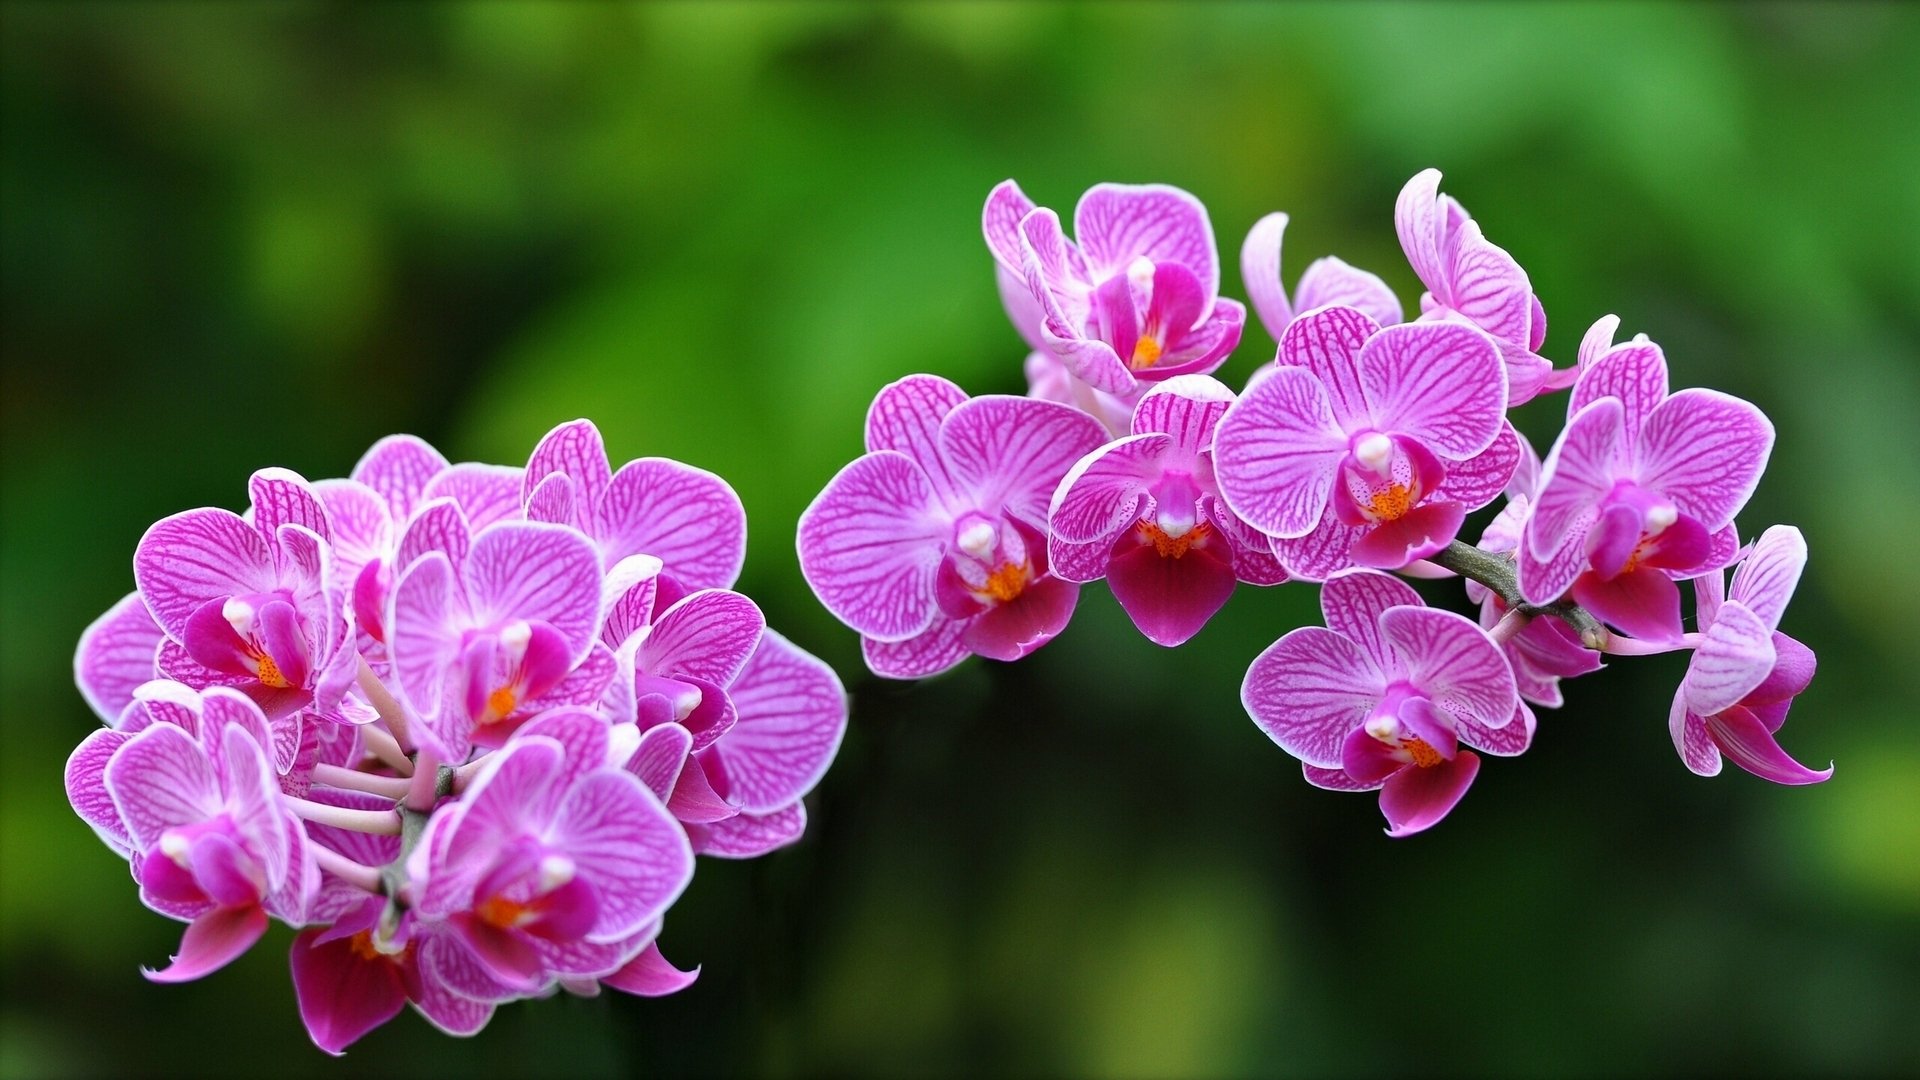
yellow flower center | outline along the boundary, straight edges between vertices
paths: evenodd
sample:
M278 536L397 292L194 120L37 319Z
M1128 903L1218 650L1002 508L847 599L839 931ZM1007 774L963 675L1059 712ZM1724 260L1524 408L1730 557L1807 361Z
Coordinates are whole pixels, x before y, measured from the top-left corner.
M1155 333L1149 332L1141 335L1137 340L1128 364L1131 370L1141 370L1154 366L1162 356L1162 346Z
M478 905L474 910L476 916L490 925L503 929L509 929L524 925L537 917L531 906L495 896Z
M975 590L979 594L999 603L1006 603L1016 598L1023 592L1031 577L1030 566L1026 563L1004 563L992 572L984 583Z
M282 673L272 658L264 653L256 655L257 667L257 678L265 686L277 689L290 687L291 683Z
M486 699L487 711L483 723L496 722L511 714L517 706L519 700L511 688L503 686L492 691Z
M1202 543L1212 530L1210 523L1202 522L1178 537L1170 536L1155 523L1142 520L1136 524L1136 530L1155 547L1157 554L1164 558L1180 559L1193 547Z
M1421 768L1429 768L1443 763L1444 758L1439 751L1423 740L1416 738L1405 739L1402 746L1410 754L1413 764Z
M1413 494L1406 485L1396 483L1383 490L1374 492L1369 498L1369 508L1372 516L1378 520L1387 521L1396 520L1404 515L1413 507Z

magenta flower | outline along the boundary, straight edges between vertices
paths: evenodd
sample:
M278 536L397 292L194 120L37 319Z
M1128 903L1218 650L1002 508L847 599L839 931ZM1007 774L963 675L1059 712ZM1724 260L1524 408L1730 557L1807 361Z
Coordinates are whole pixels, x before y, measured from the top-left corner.
M607 568L636 553L659 558L668 602L694 589L730 587L737 579L745 557L746 520L743 507L730 486L715 474L665 458L641 458L612 471L601 435L592 421L581 419L557 426L536 447L525 470L522 496L529 518L572 525L594 541Z
M1117 600L1143 634L1158 644L1175 647L1189 639L1224 605L1238 581L1270 586L1287 578L1262 537L1227 510L1213 476L1213 432L1235 395L1211 376L1188 375L1161 382L1142 398L1132 418L1132 434L1103 446L1076 463L1054 494L1049 512L1049 560L1055 576L1080 583L1105 577Z
M1546 335L1546 316L1525 272L1508 252L1486 240L1479 226L1456 200L1437 191L1442 174L1434 168L1417 173L1404 187L1395 206L1395 224L1403 250L1427 292L1421 299L1423 318L1457 320L1479 327L1495 339L1507 368L1509 405L1519 405L1550 388L1553 377L1552 364L1537 353Z
M1261 372L1221 421L1214 442L1219 487L1232 511L1255 528L1275 538L1274 551L1292 577L1318 581L1352 564L1393 570L1435 553L1456 536L1466 512L1497 498L1519 457L1518 441L1505 421L1506 373L1491 339L1471 327L1446 321L1381 327L1354 308L1331 307L1295 319L1282 335L1277 366Z
M1380 790L1380 804L1393 836L1407 836L1437 824L1456 804L1478 772L1479 758L1461 742L1498 754L1520 753L1532 732L1532 714L1518 701L1513 676L1498 647L1473 623L1457 614L1424 607L1412 588L1390 575L1360 569L1335 576L1323 585L1321 599L1327 626L1293 629L1254 660L1242 687L1242 701L1257 725L1283 749L1302 761L1310 783L1342 790Z
M1723 755L1752 774L1779 784L1798 785L1822 782L1832 775L1832 767L1817 771L1800 764L1779 747L1776 737L1796 696L1808 687L1817 668L1813 651L1777 629L1804 567L1808 553L1801 532L1792 526L1774 526L1765 531L1735 570L1730 588L1717 570L1694 580L1702 639L1692 657L1669 716L1674 745L1689 769L1702 776L1718 775Z
M137 592L122 598L83 631L74 658L75 681L84 699L101 719L112 725L134 700L134 690L156 677L156 656L165 636Z
M134 576L144 602L170 641L158 653L161 671L192 686L233 685L254 697L271 716L308 708L325 713L338 706L358 666L351 625L331 568L331 530L326 511L305 480L282 468L257 471L249 482L253 505L247 518L214 507L187 511L156 522L144 535L135 554Z
M1037 207L1010 179L990 192L983 213L983 231L1002 273L1020 276L1039 310L1038 344L1059 356L1069 371L1092 388L1125 396L1139 383L1216 369L1239 342L1246 312L1240 303L1218 296L1219 268L1214 238L1205 208L1189 193L1164 185L1097 184L1081 197L1074 214L1075 241L1067 238L1054 211ZM1033 309L1012 300L1007 304L1017 326Z
M446 762L464 761L472 744L494 745L521 720L547 706L597 701L615 672L611 652L597 641L602 607L600 559L591 541L573 528L540 522L502 522L481 531L464 554L432 549L413 560L394 587L388 620L394 680L401 698L421 721L413 734Z
M1612 347L1581 374L1570 398L1568 423L1548 456L1519 553L1519 585L1529 603L1548 603L1568 592L1595 615L1634 637L1671 641L1681 635L1679 592L1673 581L1727 565L1737 545L1731 523L1756 486L1773 446L1773 426L1754 405L1716 391L1696 388L1668 394L1666 362L1657 344L1640 339Z
M1045 349L1030 352L1024 365L1029 397L1065 404L1085 411L1101 423L1114 438L1129 434L1133 410L1140 396L1153 384L1140 382L1129 394L1117 395L1094 389L1074 376L1056 355Z
M267 720L252 700L227 687L214 687L200 695L179 684L155 683L141 692L150 705L138 731L101 731L78 748L68 767L69 796L78 811L130 857L144 903L157 912L190 923L170 966L145 973L153 981L176 982L199 978L231 962L264 934L271 914L298 926L319 881L301 823L282 807L275 771L261 744L267 740ZM99 795L103 792L118 821L102 829Z
M1106 441L1103 428L1089 416L1051 402L1000 396L969 399L956 385L934 376L916 374L882 389L867 414L867 454L841 470L801 516L797 540L802 573L828 610L861 634L869 668L888 678L921 678L949 669L971 653L1011 661L1038 648L1061 630L1071 616L1079 587L1049 573L1045 533L1048 499L1074 462Z
M1313 262L1303 274L1290 301L1281 274L1283 236L1290 219L1285 213L1271 213L1259 220L1250 231L1242 246L1241 267L1251 306L1276 342L1297 315L1325 306L1342 306L1360 310L1382 327L1403 322L1401 302L1377 275L1355 268L1337 257L1327 256Z
M421 943L423 973L474 1000L502 1000L538 991L558 978L598 978L622 968L646 943L631 940L657 922L692 877L693 856L683 832L653 794L633 775L608 765L607 725L589 712L550 714L529 725L483 763L456 807L436 815L409 860L409 875L423 883L415 909L421 920L451 928Z

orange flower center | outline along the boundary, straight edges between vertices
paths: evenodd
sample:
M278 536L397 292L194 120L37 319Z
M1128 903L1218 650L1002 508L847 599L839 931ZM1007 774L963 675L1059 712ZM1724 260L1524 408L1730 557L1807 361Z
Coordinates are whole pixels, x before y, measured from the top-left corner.
M494 723L511 714L518 704L517 696L510 687L501 687L492 691L487 698L487 711L482 723Z
M265 686L277 689L290 687L291 683L282 673L272 658L263 652L256 655L257 667L257 678Z
M1413 764L1421 768L1428 768L1441 764L1445 760L1439 751L1423 740L1415 737L1403 741L1403 748L1410 754Z
M475 915L488 924L503 929L509 929L524 925L537 917L531 906L495 896L483 902L474 909Z
M1413 507L1413 494L1406 485L1396 483L1383 490L1377 491L1370 496L1369 502L1370 514L1378 520L1389 521L1396 520L1404 515Z
M1156 334L1150 329L1148 333L1143 333L1137 340L1128 364L1131 370L1141 370L1154 366L1162 356L1163 348Z
M992 572L976 592L999 603L1006 603L1016 598L1023 592L1031 577L1029 563L1004 563Z
M374 945L372 928L355 933L348 939L351 950L357 958L364 961L383 960L392 963L399 963L405 955L409 945L396 954L391 954L382 951Z
M1210 523L1201 522L1185 533L1177 537L1170 536L1155 523L1142 520L1136 524L1136 529L1144 539L1151 542L1160 556L1166 558L1180 559L1193 547L1202 545L1213 529Z

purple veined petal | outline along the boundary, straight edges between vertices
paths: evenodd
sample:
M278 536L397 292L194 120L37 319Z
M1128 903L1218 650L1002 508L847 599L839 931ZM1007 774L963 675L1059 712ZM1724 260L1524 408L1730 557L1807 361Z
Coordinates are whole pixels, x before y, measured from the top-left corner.
M122 854L130 853L133 842L106 787L104 776L107 765L115 752L134 736L127 733L110 729L97 729L86 737L68 758L65 768L65 786L69 801L76 814L94 829L104 842Z
M1508 486L1521 462L1523 441L1510 423L1504 423L1493 443L1485 450L1463 461L1448 464L1446 476L1438 491L1441 498L1461 504L1468 512L1491 504Z
M1191 639L1230 598L1238 581L1228 556L1212 549L1193 547L1176 557L1162 556L1153 544L1137 544L1113 558L1107 576L1109 588L1140 632L1156 644L1173 648Z
M1456 715L1467 715L1489 729L1505 727L1513 718L1518 696L1514 678L1504 654L1475 623L1455 613L1424 607L1395 607L1380 615L1381 634L1387 645L1397 653L1405 667L1408 681L1439 706Z
M133 700L133 690L155 677L155 656L164 635L137 592L124 597L96 619L82 633L74 658L74 678L83 698L100 718L111 725Z
M1669 729L1674 746L1683 763L1692 773L1705 777L1717 776L1722 770L1722 756L1709 731L1704 718L1688 710L1685 703L1687 692L1684 682L1677 691L1670 710Z
M936 618L935 577L951 525L923 469L899 452L880 451L855 460L840 471L800 517L797 538L801 570L810 587L830 612L863 635L889 641L902 641L922 633Z
M1088 190L1077 203L1074 216L1074 235L1096 280L1123 270L1139 256L1157 262L1182 264L1199 280L1209 305L1219 290L1219 262L1213 233L1206 210L1199 200L1183 190L1162 184L1132 185L1101 183Z
M1604 580L1591 571L1580 574L1574 581L1571 592L1574 599L1599 619L1636 638L1652 641L1676 641L1683 635L1679 590L1670 577L1658 569L1643 566Z
M1748 402L1714 390L1692 387L1669 396L1648 415L1638 449L1638 478L1641 484L1670 498L1682 513L1698 519L1711 532L1728 524L1754 491L1770 455L1774 438L1774 427L1761 411Z
M422 974L448 983L462 996L491 993L496 1003L537 992L541 988L543 972L539 953L533 948L528 935L508 931L464 913L455 916L421 949ZM467 964L465 971L454 957L457 953Z
M541 834L552 822L566 791L558 782L567 772L565 750L559 742L543 736L532 735L512 740L507 746L487 756L462 797L463 814L449 826L444 852L430 852L433 863L482 873L497 851L525 834Z
M678 601L660 615L635 655L639 669L651 675L692 676L725 685L740 672L760 641L766 622L758 606L744 595L726 590L713 589L695 592Z
M450 497L441 497L420 505L405 526L398 546L394 565L404 568L431 550L444 553L455 568L463 566L471 545L472 530L457 500Z
M1781 749L1773 735L1762 721L1746 708L1736 706L1706 717L1705 722L1713 740L1724 756L1743 769L1766 780L1785 785L1804 785L1822 782L1832 777L1832 766L1818 771L1801 764Z
M807 818L803 803L796 802L771 814L757 815L743 813L724 820L703 825L690 826L688 830L698 854L727 859L743 859L754 858L798 841L804 833Z
M1440 170L1429 168L1418 173L1407 182L1396 199L1395 226L1402 248L1421 283L1444 302L1446 280L1439 243L1445 225L1438 192L1441 175Z
M1468 219L1457 236L1448 273L1450 294L1446 305L1501 342L1528 349L1532 341L1533 294L1526 273L1508 252L1486 240L1478 224Z
M415 717L431 719L443 711L448 669L458 660L460 627L455 620L464 621L464 604L459 597L456 573L444 552L429 552L413 562L401 575L390 595L386 620L388 645L395 689Z
M1373 791L1379 789L1381 782L1364 783L1354 778L1339 768L1323 768L1303 762L1302 768L1303 774L1308 783L1324 790L1351 792Z
M167 968L157 971L143 968L141 973L152 982L173 983L195 980L218 970L239 957L265 934L269 921L266 912L256 904L242 907L218 908L193 920L183 936L179 952Z
M1040 300L1034 297L1023 274L995 265L995 284L1007 316L1028 348L1034 350L1041 350L1046 348L1041 332L1041 326L1047 315Z
M174 514L149 527L134 553L134 577L140 593L156 623L176 640L184 633L186 621L204 602L234 595L270 591L278 586L272 554L265 538L246 520L226 510L207 508Z
M1211 373L1221 366L1239 343L1243 332L1246 314L1244 306L1237 301L1225 297L1216 299L1210 312L1198 326L1181 336L1177 345L1169 349L1156 364L1139 372L1138 378L1163 381L1183 375Z
M1765 681L1777 661L1770 626L1759 616L1736 600L1723 605L1694 653L1682 684L1688 711L1707 718L1734 706Z
M670 995L691 986L699 974L699 967L684 972L676 968L660 953L656 942L649 942L642 951L613 974L602 977L601 982L608 987L641 997L660 997Z
M1235 399L1234 393L1217 379L1205 374L1186 374L1157 383L1136 404L1131 423L1133 434L1163 433L1172 437L1174 446L1195 457L1211 449L1214 431L1220 419Z
M1765 680L1746 695L1741 704L1760 712L1766 711L1765 706L1788 702L1808 688L1817 670L1817 657L1811 649L1789 635L1776 631L1770 636L1776 659ZM1763 718L1774 731L1785 718L1784 710L1776 714L1769 712Z
M1730 523L1707 538L1707 550L1702 562L1684 573L1670 571L1677 580L1692 580L1710 573L1716 576L1737 561L1743 553L1736 524Z
M1071 545L1104 543L1110 545L1119 531L1140 518L1153 501L1147 489L1159 476L1162 458L1173 446L1172 436L1152 432L1128 436L1095 449L1072 466L1054 492L1047 519L1052 538Z
M1436 501L1418 506L1396 519L1381 522L1365 530L1352 544L1348 556L1355 565L1380 569L1397 569L1435 554L1447 546L1457 535L1464 520L1465 508L1456 501Z
M1412 586L1395 576L1370 569L1355 569L1328 577L1321 589L1320 604L1326 627L1350 639L1365 652L1377 669L1389 680L1402 672L1401 662L1381 635L1379 619L1390 607L1422 607L1424 602Z
M1413 437L1437 455L1462 461L1486 449L1497 438L1504 422L1507 399L1506 370L1494 341L1472 327L1450 322L1423 322L1386 327L1368 339L1361 351L1358 364L1360 382L1371 409L1375 429Z
M1160 326L1170 344L1179 335L1198 329L1211 313L1204 286L1186 266L1175 261L1156 264L1152 272L1150 297L1143 318L1144 326ZM1124 355L1133 356L1135 351L1127 348Z
M562 747L562 768L555 775L555 783L564 789L587 774L610 764L612 740L610 726L605 719L592 709L576 706L561 706L543 712L520 726L517 733L529 737L538 736L551 739Z
M583 504L577 504L573 481L562 473L551 473L539 482L526 497L524 517L529 521L576 526L588 515L588 508Z
M739 807L716 790L700 756L696 754L682 771L675 788L666 805L669 812L683 825L703 825L731 818L739 813Z
M1735 570L1728 597L1745 605L1770 630L1777 629L1807 561L1807 546L1799 529L1787 525L1776 525L1768 528L1755 543L1751 551Z
M1282 253L1284 233L1289 221L1287 213L1275 212L1262 217L1249 232L1242 246L1241 257L1242 276L1251 306L1271 337L1278 340L1295 315L1282 279Z
M862 635L862 655L870 671L883 678L902 680L924 679L943 673L957 666L972 654L963 641L966 621L939 616L921 633L899 642L885 642Z
M1613 489L1626 449L1623 441L1624 407L1617 398L1601 398L1580 409L1569 421L1544 462L1539 490L1525 531L1527 552L1537 559L1550 559L1575 532L1577 523L1592 516L1600 499Z
M572 785L547 836L553 845L573 860L580 876L592 882L601 907L587 939L590 943L621 940L661 916L683 890L693 875L693 854L680 827L638 778L621 770L601 769Z
M343 582L350 582L368 561L391 550L395 534L395 526L386 500L370 487L353 480L331 479L314 483L311 488L322 504L332 530L331 543L336 571Z
M1045 529L1049 504L1058 485L1077 461L1108 441L1101 423L1081 411L1055 403L1002 395L987 395L970 400L949 413L940 431L940 444L957 488L972 495L974 506L989 513L1002 508L1037 529Z
M281 881L286 875L293 852L290 847L285 813L281 808L277 775L263 748L245 726L229 725L220 730L220 743L207 749L224 756L227 792L225 803L235 822L237 833L245 842L247 851L259 861L269 883Z
M273 751L278 740L276 730L293 729L296 742L299 728L299 713L290 713L278 723L270 721L257 703L236 689L216 686L202 691L200 705L203 740L209 748L224 746L223 730L231 726L243 732L262 749ZM276 772L285 773L276 762ZM290 762L291 748L287 748Z
M153 724L170 724L198 737L202 729L200 719L203 703L201 694L187 685L165 679L155 679L135 689L134 697L138 704L137 715L144 715L146 722L139 722L137 718L123 715L118 726L120 730L136 733Z
M1062 337L1080 337L1089 311L1089 293L1093 283L1086 278L1084 260L1072 241L1068 240L1057 214L1049 208L1038 207L1023 217L1018 226L1022 253L1020 271L1032 295L1042 305L1044 321L1057 324Z
M1066 627L1076 605L1080 586L1048 575L1034 582L1012 600L998 604L968 621L962 631L961 640L969 651L991 659L1010 661L1022 658L1044 645Z
M1362 311L1349 307L1331 307L1302 313L1280 337L1276 363L1286 366L1302 368L1312 373L1323 385L1335 424L1343 433L1355 433L1371 425L1371 413L1361 383L1359 356L1366 341L1381 329L1378 324Z
M1566 594L1587 564L1585 536L1595 517L1595 512L1589 507L1573 517L1568 537L1548 558L1534 557L1529 535L1533 526L1530 517L1522 527L1519 545L1516 550L1516 580L1523 596L1530 604L1552 603Z
M1577 357L1577 369L1583 373L1611 349L1621 321L1617 315L1608 314L1601 317L1586 331L1578 348Z
M171 724L156 724L132 737L115 753L104 771L105 787L136 849L144 851L154 849L167 829L204 822L220 813L223 805L212 763L193 736Z
M1302 311L1331 306L1341 306L1360 310L1380 326L1395 325L1405 320L1401 303L1383 280L1374 274L1357 268L1334 256L1327 256L1313 262L1302 276L1297 287L1295 308Z
M814 788L835 757L847 727L848 705L845 690L832 668L769 629L728 691L736 707L737 722L712 750L724 766L730 794L745 814L765 815L778 814Z
M522 477L521 500L531 508L535 492L548 477L555 474L565 476L570 482L575 514L581 527L591 532L597 529L597 510L611 480L612 472L602 436L591 420L577 419L557 426L544 436L533 451Z
M662 802L670 797L692 751L693 737L685 728L675 723L667 723L652 728L641 734L638 745L625 767L632 773Z
M1050 573L1064 580L1083 584L1104 578L1115 552L1116 543L1126 543L1124 537L1118 540L1100 540L1079 544L1067 542L1055 535L1048 538L1048 560Z
M1500 756L1518 756L1528 749L1537 728L1537 719L1524 700L1517 703L1514 715L1508 724L1498 729L1490 728L1469 717L1455 717L1455 724L1459 741L1482 751Z
M499 466L474 463L460 463L441 471L422 491L419 502L423 503L442 498L455 499L471 530L476 532L499 521L520 520L523 516L522 490L524 472L520 467Z
M946 461L939 448L939 435L944 419L968 399L964 390L948 380L933 375L914 374L889 384L877 394L868 411L866 419L866 449L870 452L893 450L904 454L921 466L942 498L951 498L958 489L949 475Z
M350 473L352 479L366 485L384 498L395 521L405 520L428 484L449 465L445 457L423 440L411 435L398 434L381 438L362 457Z
M1270 540L1271 551L1289 576L1296 580L1310 582L1324 581L1336 574L1355 567L1351 554L1353 547L1366 533L1367 527L1350 525L1340 522L1330 508L1323 513L1319 524L1303 537Z
M1288 573L1273 553L1271 539L1247 525L1231 512L1217 496L1207 495L1201 498L1202 514L1229 543L1236 575L1241 582L1260 587L1272 586L1288 580ZM1065 575L1057 559L1053 564L1054 573Z
M1130 396L1139 393L1139 382L1110 345L1103 341L1083 338L1060 332L1051 318L1042 327L1043 345L1059 359L1069 374L1083 382L1095 392L1121 396Z
M345 939L319 942L321 929L305 930L295 939L289 960L301 1018L314 1044L330 1055L339 1056L355 1041L398 1015L407 1000L399 963L388 957L363 958L353 940Z
M463 571L476 618L488 625L512 619L545 620L568 640L575 662L584 655L599 626L601 573L599 555L585 535L567 527L531 522L504 522L484 530L476 537Z
M616 650L635 633L650 624L654 612L659 576L663 565L660 560L650 555L639 554L625 557L610 568L603 582L603 616L601 641Z
M1140 306L1142 288L1134 283L1132 273L1120 273L1112 276L1095 287L1090 294L1091 314L1090 331L1113 348L1114 352L1130 369L1150 367L1158 358L1158 353L1140 351L1143 316ZM1198 287L1187 274L1182 283L1197 291ZM1158 346L1155 339L1150 344Z
M1506 490L1509 499L1524 499L1530 502L1538 491L1543 465L1541 458L1528 440L1509 424L1506 429L1515 433L1518 443L1519 458Z
M601 505L599 542L608 565L629 554L646 553L662 559L666 575L686 589L732 587L744 563L747 517L735 491L717 474L669 459L656 457L631 460L617 471Z
M1590 362L1582 360L1582 371L1569 397L1568 419L1591 402L1607 396L1619 398L1623 404L1625 440L1629 446L1636 444L1647 417L1668 395L1668 368L1661 347L1644 338L1612 347Z
M1255 383L1230 407L1216 431L1214 454L1216 477L1229 508L1251 526L1272 536L1297 537L1310 532L1318 523L1329 501L1338 464L1346 449L1346 437L1336 425L1321 381L1305 369L1280 366Z
M1451 760L1428 768L1412 767L1403 769L1387 779L1381 789L1380 807L1389 824L1388 834L1396 838L1412 835L1434 826L1449 813L1470 786L1479 769L1479 757L1471 751L1462 750Z
M1348 734L1359 727L1379 703L1386 687L1386 677L1359 645L1342 634L1320 627L1302 627L1289 632L1254 659L1241 688L1241 701L1253 720L1277 745L1303 762L1329 769L1341 767L1342 746Z
M254 525L270 544L282 525L293 524L309 529L324 541L331 542L332 534L325 508L311 486L303 477L287 469L274 467L256 471L249 480L249 488Z
M1036 204L1025 194L1014 180L1008 179L996 185L988 194L982 213L982 229L988 248L1001 268L1014 273L1019 273L1022 260L1019 225L1021 221L1036 208Z

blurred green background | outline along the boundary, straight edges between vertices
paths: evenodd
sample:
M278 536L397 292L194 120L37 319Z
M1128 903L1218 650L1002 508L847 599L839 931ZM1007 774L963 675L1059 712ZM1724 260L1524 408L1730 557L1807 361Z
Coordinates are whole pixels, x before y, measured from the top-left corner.
M0 11L0 269L4 270L0 678L5 754L0 783L0 1074L595 1074L612 1073L1182 1075L1888 1073L1920 1071L1920 680L1912 653L1920 450L1920 10L1893 4L1398 6L495 4L452 5L10 4ZM1001 313L977 222L986 190L1007 175L1060 209L1100 179L1179 183L1208 202L1228 264L1257 215L1289 210L1288 277L1333 251L1417 296L1390 225L1399 185L1429 164L1533 275L1562 365L1593 318L1611 311L1666 345L1677 385L1712 385L1757 401L1778 423L1779 450L1742 528L1798 522L1814 558L1785 628L1818 648L1823 670L1783 733L1789 751L1838 773L1818 789L1778 789L1739 772L1697 780L1677 762L1664 723L1682 659L1627 662L1577 685L1523 760L1492 763L1452 818L1428 836L1389 842L1371 798L1316 792L1243 715L1236 689L1251 656L1286 629L1317 618L1309 587L1243 592L1193 644L1166 652L1141 639L1098 585L1063 638L1019 666L980 663L916 687L865 678L854 639L805 592L791 546L796 514L858 446L865 404L884 381L924 369L982 391L1020 392L1022 347ZM662 938L668 956L705 973L677 998L523 1002L468 1042L441 1038L410 1012L333 1063L305 1042L286 975L284 929L232 968L184 988L147 985L136 967L164 961L180 928L140 907L124 870L64 805L59 763L94 722L70 684L68 661L80 628L131 587L129 555L147 523L185 506L242 504L247 473L268 463L339 476L378 435L411 430L460 457L517 463L552 424L591 415L616 457L670 454L727 475L749 507L753 533L744 585L781 629L837 665L854 693L854 724L802 845L748 865L706 862ZM1222 374L1236 384L1273 350L1257 326ZM1522 425L1544 447L1562 405L1527 408Z

